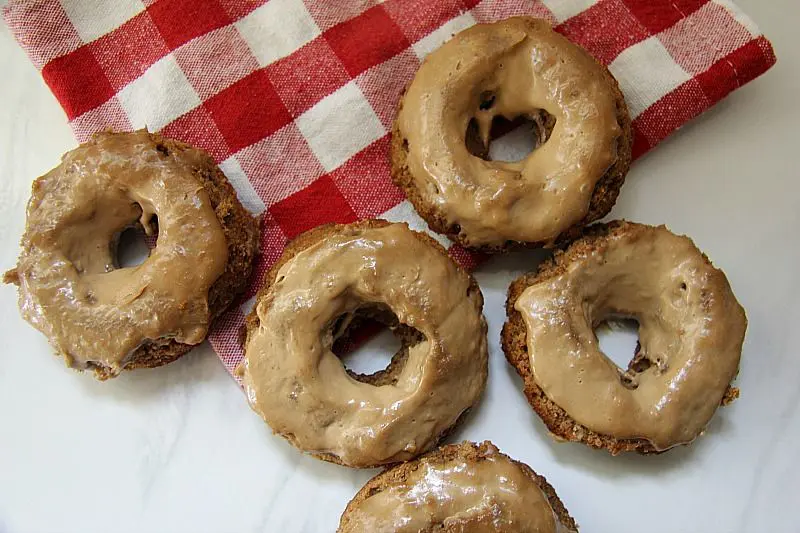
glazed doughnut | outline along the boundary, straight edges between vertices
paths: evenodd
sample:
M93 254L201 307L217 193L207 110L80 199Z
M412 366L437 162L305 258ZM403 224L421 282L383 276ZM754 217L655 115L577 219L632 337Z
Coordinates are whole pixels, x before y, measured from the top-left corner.
M727 279L687 237L674 235L665 228L624 222L589 227L584 236L540 266L537 273L522 276L511 285L507 304L508 320L502 331L502 344L507 358L524 380L527 399L555 437L579 442L617 454L622 451L653 453L693 441L704 429L719 406L733 400L739 392L729 385L737 374L747 322L745 314L732 292ZM593 330L605 320L620 317L637 319L640 347L624 372L602 353Z
M352 467L372 467L410 459L434 447L478 400L485 387L488 372L487 327L482 314L483 298L475 280L447 256L445 250L429 236L409 230L407 225L372 219L347 225L326 225L306 233L291 242L269 275L248 318L243 379L251 407L279 434L289 440L294 446L321 459ZM399 331L403 345L386 370L366 376L348 371L332 350L333 343L343 334L349 321L361 311L391 317L386 321Z
M510 532L521 533L564 533L577 531L577 526L548 482L523 463L512 460L487 441L479 445L470 442L445 446L414 461L397 466L378 475L367 483L348 505L341 518L337 533L411 533L424 532L463 533L475 532L490 533Z
M433 230L445 234L465 246L493 250L502 249L514 242L547 245L574 235L583 226L608 214L615 201L631 161L631 121L622 95L611 73L581 48L554 31L546 21L527 17L517 17L490 24L479 24L463 31L426 57L401 100L392 133L391 154L393 179ZM520 162L486 161L492 123L497 116L510 120L526 116L539 124L539 135L545 142Z
M5 274L4 281L19 285L19 305L24 318L48 337L55 350L65 358L67 365L79 369L93 369L100 380L116 376L123 369L160 366L176 359L205 339L210 323L228 307L236 295L244 290L258 247L258 223L240 204L233 189L207 153L143 130L130 133L101 133L62 157L61 165L34 181L17 268ZM120 269L115 257L120 232L131 226L141 226L149 235L158 230L157 244L143 264Z

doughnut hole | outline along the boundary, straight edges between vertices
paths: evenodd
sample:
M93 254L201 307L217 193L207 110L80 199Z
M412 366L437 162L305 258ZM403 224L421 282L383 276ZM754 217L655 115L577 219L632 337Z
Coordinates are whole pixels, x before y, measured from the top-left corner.
M603 353L607 357L617 366L622 384L627 388L632 389L637 388L636 376L651 367L651 362L642 355L639 339L639 323L635 318L623 317L602 320L594 329L599 348Z
M487 161L514 162L522 161L538 148L547 142L555 126L556 118L545 110L539 110L531 114L523 114L509 119L501 115L493 115L489 135L489 143L485 146L481 138L479 123L476 118L472 118L468 124L465 139L467 150L473 155ZM481 111L490 110L494 100L494 95L482 97L479 107Z
M149 256L152 249L155 248L157 241L157 218L154 216L150 224L154 231L152 235L147 235L139 222L124 229L119 235L116 242L116 248L114 258L114 263L116 268L129 268L137 266L143 263Z
M150 235L147 235L141 221L143 210L139 203L121 204L114 204L115 198L109 204L97 209L87 209L75 216L80 219L69 225L65 225L58 234L57 238L60 250L72 265L80 276L108 273L120 269L137 266L146 260L150 251L156 246L158 227L157 217L153 214L147 222Z
M396 315L384 304L368 304L360 307L353 312L341 315L334 320L323 336L323 340L331 344L331 351L340 358L350 376L357 381L376 386L391 385L395 384L405 364L410 348L425 340L425 336L414 328L400 323Z

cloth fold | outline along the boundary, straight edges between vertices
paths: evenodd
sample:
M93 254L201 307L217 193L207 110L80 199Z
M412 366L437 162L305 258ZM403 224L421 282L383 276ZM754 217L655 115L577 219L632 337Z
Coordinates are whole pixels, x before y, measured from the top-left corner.
M770 68L776 60L770 43L747 16L728 0L351 0L115 0L112 7L96 0L12 0L3 12L7 24L61 104L79 142L98 130L148 128L205 149L216 159L248 209L263 216L262 255L248 296L216 324L208 339L230 372L243 360L238 334L266 270L276 261L286 243L301 232L326 222L349 222L370 216L408 222L413 229L428 229L390 179L387 151L395 104L424 57L454 33L474 24L522 14L548 19L557 30L589 51L609 68L619 82L633 117L634 157L641 156L682 125ZM437 237L461 263L472 267L478 258L441 237Z

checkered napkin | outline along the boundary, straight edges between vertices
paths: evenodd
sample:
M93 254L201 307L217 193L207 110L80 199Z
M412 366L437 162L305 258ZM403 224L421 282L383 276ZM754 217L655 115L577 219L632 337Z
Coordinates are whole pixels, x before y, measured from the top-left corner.
M244 303L224 317L209 337L212 345L230 371L243 359L237 335L266 269L275 262L287 241L305 230L325 222L350 222L365 216L407 221L415 229L426 229L400 191L390 183L387 152L392 119L399 96L425 56L454 33L473 24L525 13L548 19L561 32L609 66L625 94L635 129L634 156L639 156L732 91L768 70L776 61L771 46L750 19L727 0L268 0L13 0L4 10L5 20L62 105L79 141L87 140L94 131L110 128L122 130L145 127L204 148L217 160L247 208L264 216L261 258L253 286ZM455 258L470 267L477 258L438 236Z

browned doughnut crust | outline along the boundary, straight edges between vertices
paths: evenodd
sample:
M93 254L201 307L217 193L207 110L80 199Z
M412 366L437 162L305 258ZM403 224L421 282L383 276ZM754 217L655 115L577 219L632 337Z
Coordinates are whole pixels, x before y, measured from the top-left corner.
M416 459L387 469L373 478L364 485L348 504L341 517L338 531L342 530L348 523L351 509L370 497L396 485L405 483L409 475L425 464L442 464L449 461L458 460L477 463L482 461L491 453L497 454L491 450L492 444L488 441L479 444L466 441L459 444L452 444L443 446ZM504 454L499 454L519 467L544 493L560 522L574 532L578 530L578 526L558 497L555 490L544 477L539 475L526 464L512 459ZM458 530L438 524L431 527L429 532L454 533Z
M600 63L581 47L575 44L578 49L601 67L607 82L613 89L615 95L617 120L622 131L617 144L617 159L596 184L590 202L588 211L582 220L567 229L556 238L554 246L558 246L579 236L583 227L602 218L610 212L615 203L631 163L633 136L631 121L626 103L617 81L606 67ZM393 125L390 149L391 173L393 182L402 189L418 213L433 231L447 235L450 239L466 247L470 247L461 235L458 224L448 224L446 215L434 204L422 196L416 187L412 173L407 163L408 151L408 140L401 135L396 117ZM488 253L505 251L514 246L540 247L548 243L538 242L534 243L507 241L504 245L471 247L482 252ZM405 97L405 92L399 102L395 116L398 117L403 106Z
M607 224L598 224L585 228L580 238L567 247L556 251L553 257L540 264L537 271L523 275L510 285L506 305L507 321L502 329L501 342L507 361L513 366L524 382L524 393L532 407L555 437L566 441L581 442L597 449L607 449L613 456L629 450L645 455L663 453L656 450L647 439L618 439L610 435L599 434L577 423L558 405L549 399L535 381L530 366L527 344L527 330L521 315L514 307L517 300L529 286L563 273L574 258L582 256L604 246L604 242L622 234L643 231L642 227L622 221L614 221ZM739 390L729 385L720 405L727 405L739 397ZM703 260L712 265L704 253Z
M268 306L272 297L270 289L275 282L279 270L295 256L304 250L324 240L330 236L354 229L368 229L385 227L393 223L380 219L369 219L347 224L325 224L312 229L298 236L287 244L281 256L264 278L264 286L258 291L253 308L245 319L245 325L242 335L242 346L246 346L252 333L256 331L260 325L260 320L257 314L257 307L264 302ZM408 342L413 333L401 330L399 335L404 346L393 356L388 368L370 375L357 374L347 369L348 374L362 382L377 386L395 382L408 355ZM483 297L476 280L456 263L457 268L469 276L470 282L469 292L471 292L478 312L482 313ZM427 234L411 231L416 238L432 247L452 261L443 246ZM441 442L463 423L471 410L467 408L452 426L443 432L437 440L437 444ZM310 455L326 461L345 466L336 455L324 453L313 453ZM294 434L280 434L294 445ZM487 328L485 321L482 317L484 332Z
M251 274L254 260L259 250L259 222L241 205L232 186L211 157L204 151L178 141L165 138L156 133L151 133L150 137L156 145L157 149L168 156L172 153L191 151L198 153L203 161L202 165L194 169L194 175L203 186L208 195L224 233L228 248L228 258L225 271L209 289L208 302L211 322L218 318L246 288ZM150 368L161 366L176 360L195 346L170 340L164 343L146 342L134 352L123 369ZM115 375L109 369L93 363L92 368L97 379L105 380ZM16 283L16 270L11 270L4 275L4 283ZM125 135L125 133L110 133L114 135Z

